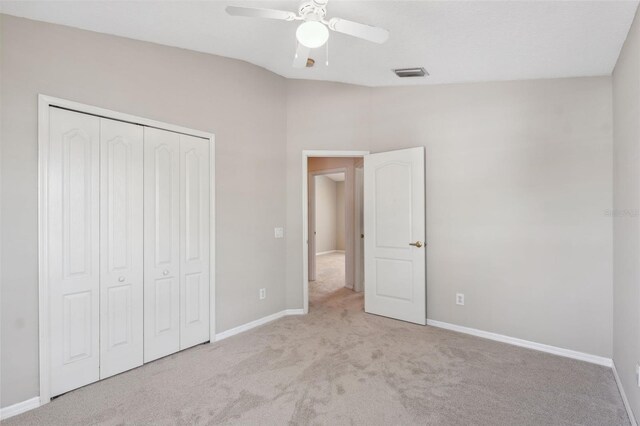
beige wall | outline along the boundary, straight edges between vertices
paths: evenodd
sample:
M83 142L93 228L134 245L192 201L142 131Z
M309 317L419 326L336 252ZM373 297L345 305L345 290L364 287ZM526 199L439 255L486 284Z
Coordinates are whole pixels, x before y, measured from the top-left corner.
M613 251L614 255L613 284L613 359L635 417L640 421L640 388L636 385L635 372L636 363L640 363L640 174L640 12L639 10L613 73L614 167Z
M315 176L315 211L316 253L320 253L337 250L337 186L335 181L323 175Z
M611 81L610 77L374 89L326 82L289 81L287 105L287 302L289 309L302 307L300 155L303 149L361 150L382 151L418 146L426 147L427 228L427 313L429 318L607 357L612 355L612 222L605 212L612 205L612 124ZM466 306L455 306L455 292L466 293Z
M38 395L38 280L37 181L37 94L42 93L209 132L216 133L216 233L217 237L216 306L217 331L220 332L285 309L285 241L274 237L274 226L285 226L286 80L258 67L239 61L194 52L6 16L1 17L1 62L2 154L0 195L2 199L1 320L1 406L7 406ZM266 287L268 298L261 302L257 296L259 287Z
M335 211L336 219L336 249L345 251L345 218L346 214L345 209L345 181L341 181L336 183L336 207Z

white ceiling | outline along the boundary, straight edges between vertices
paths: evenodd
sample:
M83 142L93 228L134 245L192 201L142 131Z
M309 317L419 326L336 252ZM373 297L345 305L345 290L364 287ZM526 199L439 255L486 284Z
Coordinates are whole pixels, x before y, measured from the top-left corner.
M3 13L245 60L289 78L337 81L370 86L384 86L607 75L611 73L636 11L638 1L351 1L329 0L328 17L336 16L386 28L392 33L387 43L379 45L332 32L329 45L330 65L324 66L325 53L323 48L312 51L317 65L311 69L293 69L291 64L295 49L296 22L290 22L228 16L223 10L227 4L297 10L298 1L234 1L203 2L181 1L79 1L71 2L51 1L0 2L0 9ZM392 68L422 66L432 75L421 79L399 79L391 72Z

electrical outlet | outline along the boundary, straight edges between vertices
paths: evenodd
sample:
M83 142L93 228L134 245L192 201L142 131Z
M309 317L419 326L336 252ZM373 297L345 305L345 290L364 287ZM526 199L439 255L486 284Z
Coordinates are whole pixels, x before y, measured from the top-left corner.
M456 304L459 305L464 305L464 294L460 293L456 293Z
M277 240L278 239L284 238L284 228L280 227L276 227L275 229L274 227L274 236Z
M262 300L266 299L266 288L263 288L259 289L259 299Z
M640 364L639 362L636 366L635 373L636 371L636 378L637 386L640 387Z

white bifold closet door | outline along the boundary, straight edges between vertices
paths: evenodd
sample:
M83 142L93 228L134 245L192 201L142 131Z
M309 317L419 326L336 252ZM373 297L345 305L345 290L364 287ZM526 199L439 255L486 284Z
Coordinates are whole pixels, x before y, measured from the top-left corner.
M181 314L180 319L180 350L209 341L209 264L210 256L209 247L210 235L209 196L210 192L209 155L209 140L186 135L180 135L180 283Z
M141 365L143 361L143 126L101 118L100 123L101 167L100 246L100 379L105 378Z
M48 290L49 328L43 331L50 339L51 397L209 340L210 189L209 140L58 108L50 107L49 112L49 143L44 147L47 160L44 172L47 197L45 201L43 258Z
M209 340L209 148L207 140L153 128L145 128L144 143L144 217L145 247L144 326L145 330L144 361L147 362Z
M57 395L98 380L141 365L143 360L143 272L142 127L135 125L56 108L49 108L50 138L47 176L48 188L47 240L51 347L51 396Z
M48 262L44 265L49 285L49 322L51 379L51 395L55 396L99 379L100 353L99 312L99 230L100 180L99 168L100 132L100 118L56 108L49 108L49 125L48 166L46 173L48 199L46 217L46 256Z

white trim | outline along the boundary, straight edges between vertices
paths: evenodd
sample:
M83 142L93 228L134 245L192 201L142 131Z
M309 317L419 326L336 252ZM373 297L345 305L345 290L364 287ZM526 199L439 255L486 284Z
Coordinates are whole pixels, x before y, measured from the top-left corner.
M313 157L363 157L369 154L369 151L311 150L303 150L302 153L302 241L303 280L302 284L303 290L303 313L308 313L309 306L308 269L308 216L308 158Z
M48 282L46 278L48 274L47 263L48 256L46 235L48 234L48 224L46 211L48 204L48 179L49 115L50 102L44 95L39 95L38 104L38 211L39 279L39 396L39 402L42 406L50 401L49 329Z
M49 355L50 347L48 326L49 320L47 269L47 217L46 213L48 204L47 183L49 132L49 107L53 106L115 120L127 122L207 139L210 144L210 272L210 331L209 338L211 342L215 341L215 246L215 134L187 128L132 115L67 100L39 94L38 99L38 205L39 261L39 381L40 392L39 404L43 405L50 402L50 370Z
M621 381L619 376L614 362L612 362L612 368L615 380L622 399L631 424L633 426L639 426L635 418L624 389Z
M612 359L595 355L558 347L530 341L481 330L448 323L429 319L427 319L427 325L467 334L500 342L548 353L591 363L608 367L612 367Z
M328 251L320 252L316 253L316 256L325 255L325 254L340 253L345 253L345 250L330 250Z
M40 407L40 397L34 397L29 399L0 409L0 420L5 420L9 418L25 412Z
M215 335L215 340L218 341L231 337L281 318L285 316L294 315L300 315L304 314L303 309L287 309L250 322L219 333Z

